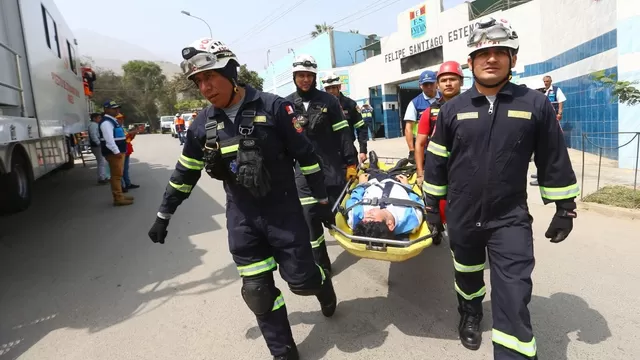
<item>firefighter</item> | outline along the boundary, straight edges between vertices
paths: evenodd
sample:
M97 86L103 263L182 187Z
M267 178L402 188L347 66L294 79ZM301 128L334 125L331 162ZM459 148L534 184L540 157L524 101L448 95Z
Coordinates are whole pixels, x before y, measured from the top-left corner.
M427 221L431 224L439 223L438 200L446 197L448 231L455 269L455 285L460 313L459 334L463 346L474 351L480 347L481 337L482 301L486 292L484 283L485 249L488 254L491 273L494 359L537 359L536 342L533 334L528 306L532 292L531 276L534 266L532 218L528 211L526 181L529 159L534 152L542 199L545 204L555 203L556 211L545 234L553 244L565 240L571 231L576 213L575 197L579 196L579 189L566 146L551 103L539 92L512 84L508 79L512 68L516 65L519 42L518 36L507 21L489 17L481 20L469 36L467 45L469 49L468 65L472 71L475 83L471 89L444 104L438 115L435 131L428 145L423 188L427 194Z
M405 128L404 133L407 145L409 149L409 154L408 158L411 163L415 162L415 141L417 134L418 123L422 114L429 106L435 102L438 97L436 79L436 74L434 71L426 70L421 73L419 79L419 84L422 90L422 92L413 99L409 103L406 109L404 118L405 124Z
M442 105L447 101L460 94L464 78L461 66L457 61L447 61L441 65L437 74L437 83L441 96L424 111L420 117L415 145L415 157L417 172L417 182L421 187L424 177L424 156L425 149L429 135L433 133L434 128L439 111Z
M293 61L293 79L296 86L296 91L285 98L294 103L295 109L298 116L296 124L299 132L304 134L312 143L319 157L320 165L324 173L328 197L331 204L336 202L347 180L357 176L357 156L350 132L348 121L344 119L343 112L337 98L327 93L317 90L317 63L311 55L299 55ZM305 218L309 227L312 246L315 258L329 275L331 271L331 264L325 243L323 225L318 215L322 207L317 204L317 198L311 193L305 177L306 168L300 164L295 164L295 171L299 197L304 209ZM330 222L324 225L329 226Z
M185 127L185 123L184 119L180 113L176 113L174 122L175 126L175 129L180 142L180 145L184 145L185 139L185 132L186 128Z
M181 67L186 78L194 82L202 95L213 104L201 111L189 129L183 149L165 192L164 197L149 235L154 243L164 243L170 218L177 208L190 194L200 177L202 168L214 179L222 180L226 194L226 211L229 248L242 280L241 294L249 309L255 313L259 327L274 359L298 359L297 347L293 339L282 292L275 286L273 273L280 264L280 274L294 294L305 296L315 296L319 299L323 316L332 316L336 307L336 298L331 281L314 261L301 204L297 196L294 174L290 167L295 159L304 170L311 194L319 202L319 215L325 222L333 218L327 197L323 173L311 143L296 130L293 104L275 95L259 91L249 86L238 86L238 69L239 63L234 53L222 41L207 38L196 41L182 50L183 61Z
M352 142L356 142L356 132L359 146L359 160L361 163L366 161L368 133L367 128L359 107L355 101L345 95L340 91L341 87L340 77L330 72L322 81L325 91L337 97L342 108L344 116L349 124Z

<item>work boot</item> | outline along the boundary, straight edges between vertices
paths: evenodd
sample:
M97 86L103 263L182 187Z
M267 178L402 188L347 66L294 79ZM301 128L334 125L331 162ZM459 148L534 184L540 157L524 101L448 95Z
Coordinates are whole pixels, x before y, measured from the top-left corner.
M132 198L130 198L122 197L122 198L115 200L114 201L113 205L116 206L123 206L132 205L134 201Z
M299 354L297 348L295 344L293 344L293 345L289 347L287 353L283 355L275 356L272 358L275 360L299 360Z
M127 189L136 189L140 187L140 185L135 184L131 184L127 186Z
M458 328L460 341L465 348L472 350L478 350L481 344L482 336L480 329L480 323L483 317L482 313L473 312L468 309L464 310L460 308L458 310L461 316Z
M376 169L378 169L378 158L377 154L373 151L370 151L369 154L369 164L370 162L369 168Z
M124 195L124 199L127 200L129 200L134 201L134 197L132 196Z
M320 293L316 297L320 303L322 312L325 317L331 317L335 312L337 304L337 297L332 284L331 278L327 276L324 282Z

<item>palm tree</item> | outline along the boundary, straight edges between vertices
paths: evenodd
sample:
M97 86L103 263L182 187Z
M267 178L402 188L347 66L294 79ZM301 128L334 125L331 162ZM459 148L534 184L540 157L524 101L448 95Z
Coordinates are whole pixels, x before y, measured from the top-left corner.
M311 37L314 38L324 33L330 32L334 29L332 25L327 25L325 21L323 24L316 24L315 26L315 30L310 33Z

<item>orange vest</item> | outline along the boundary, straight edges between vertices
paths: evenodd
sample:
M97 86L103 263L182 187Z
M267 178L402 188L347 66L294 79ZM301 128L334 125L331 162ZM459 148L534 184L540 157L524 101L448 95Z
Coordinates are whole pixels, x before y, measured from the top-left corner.
M175 119L175 125L184 125L185 123L184 119L182 117Z

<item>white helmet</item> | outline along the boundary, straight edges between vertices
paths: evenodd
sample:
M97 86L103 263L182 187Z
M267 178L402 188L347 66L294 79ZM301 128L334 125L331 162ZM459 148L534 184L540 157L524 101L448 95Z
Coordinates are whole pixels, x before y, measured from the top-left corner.
M294 60L292 73L303 71L309 72L317 74L317 62L311 55L304 54L297 56Z
M191 79L196 74L204 71L224 68L230 61L234 61L236 66L239 66L239 62L236 56L223 42L209 38L203 38L192 43L182 50L182 56L184 60L181 64L182 70L187 79Z
M470 50L469 56L478 51L484 49L496 47L505 47L513 50L513 54L517 54L519 47L519 41L517 33L512 28L509 22L504 19L497 20L489 16L480 20L470 35L467 41L467 46Z
M341 84L340 79L341 78L333 73L328 73L322 81L323 85L324 89L325 88L338 85L339 87Z

